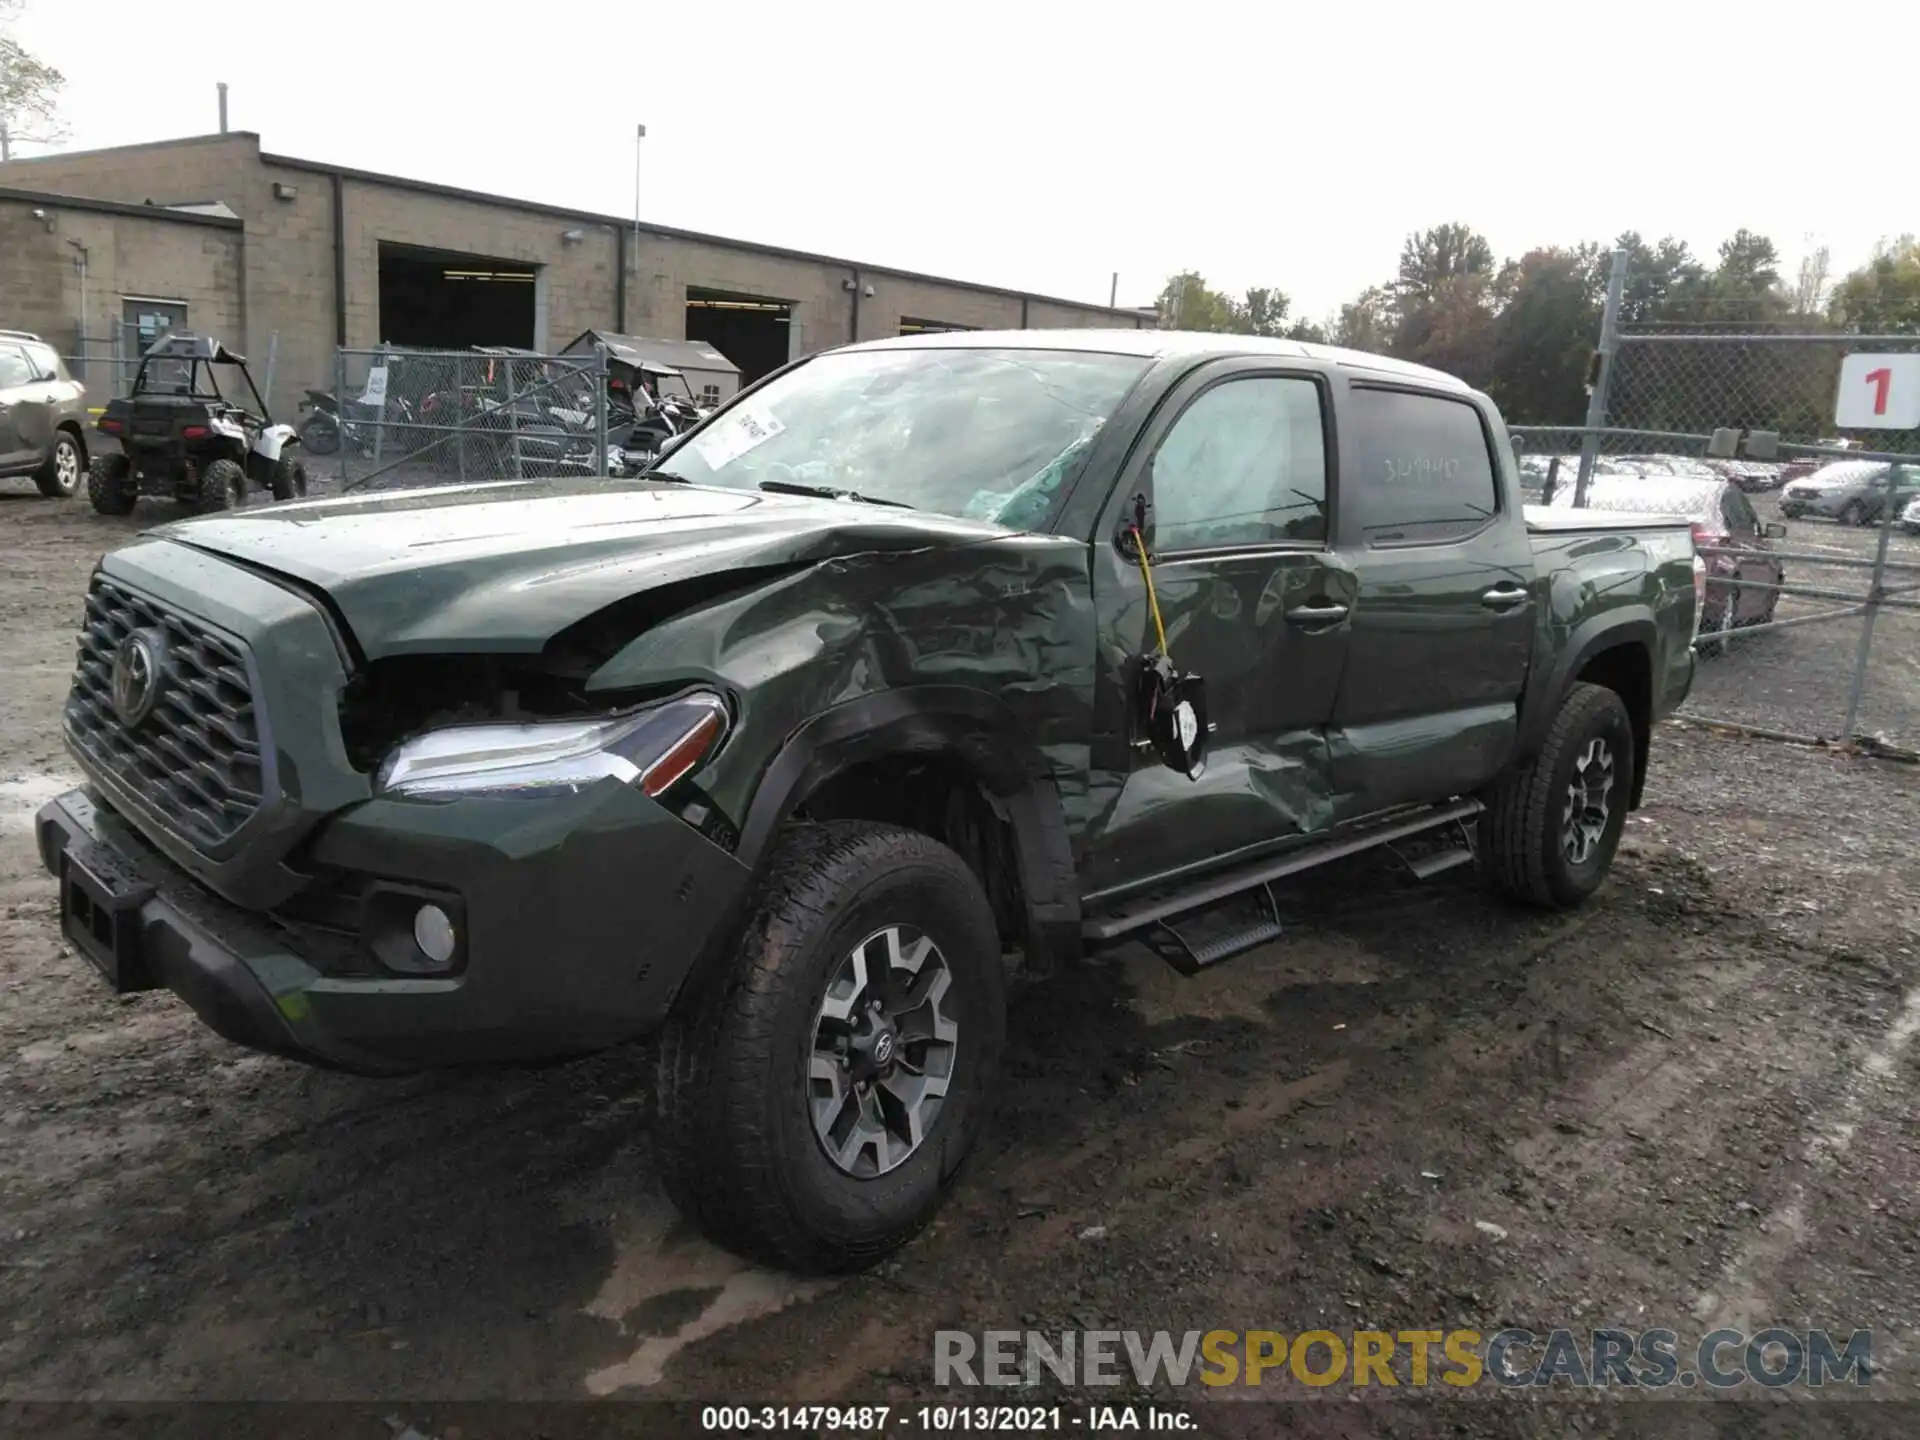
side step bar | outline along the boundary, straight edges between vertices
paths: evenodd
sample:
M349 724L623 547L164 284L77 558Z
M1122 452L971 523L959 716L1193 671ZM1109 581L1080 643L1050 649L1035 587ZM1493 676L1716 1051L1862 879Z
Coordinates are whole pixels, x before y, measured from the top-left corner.
M1278 907L1268 886L1273 881L1361 852L1452 825L1462 826L1485 808L1479 799L1465 798L1407 816L1401 816L1230 871L1179 890L1154 892L1083 922L1083 938L1096 943L1113 941L1148 927L1155 927L1146 942L1178 969L1188 973L1279 937ZM1257 890L1258 912L1208 938L1187 938L1167 923L1172 918L1249 895ZM1422 879L1473 859L1472 849L1445 849L1402 863Z

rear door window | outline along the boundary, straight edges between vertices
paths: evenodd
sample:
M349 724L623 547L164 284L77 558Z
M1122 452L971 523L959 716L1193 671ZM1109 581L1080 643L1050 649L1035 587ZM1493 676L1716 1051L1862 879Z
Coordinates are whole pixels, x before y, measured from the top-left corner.
M1470 535L1488 523L1499 510L1499 486L1490 438L1479 410L1468 401L1436 395L1355 387L1349 407L1355 422L1357 461L1351 483L1342 482L1345 516L1369 545L1441 543Z
M43 344L24 344L23 349L30 368L39 378L58 378L60 374L60 364L54 350Z
M21 350L16 345L0 345L0 389L9 389L27 384L32 377L32 370Z

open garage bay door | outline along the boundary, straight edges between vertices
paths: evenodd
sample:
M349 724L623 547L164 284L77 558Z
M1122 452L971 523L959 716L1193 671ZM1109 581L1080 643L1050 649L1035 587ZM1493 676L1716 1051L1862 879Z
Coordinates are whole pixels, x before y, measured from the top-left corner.
M740 385L749 385L787 363L790 356L792 303L769 298L690 288L686 308L685 339L710 344L740 369Z
M410 349L464 349L477 345L535 347L538 269L526 263L385 243L379 246L379 337L382 343Z

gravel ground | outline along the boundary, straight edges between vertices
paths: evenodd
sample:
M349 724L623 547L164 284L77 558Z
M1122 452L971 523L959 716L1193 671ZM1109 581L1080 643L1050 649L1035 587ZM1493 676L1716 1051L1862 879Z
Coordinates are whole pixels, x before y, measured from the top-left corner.
M1905 883L1920 847L1920 769L1674 725L1663 727L1648 797L1610 885L1578 915L1539 917L1490 904L1461 871L1418 886L1368 862L1321 873L1286 892L1291 938L1190 981L1136 949L1015 990L1009 1073L989 1142L934 1229L879 1273L827 1286L746 1267L679 1228L650 1178L647 1053L636 1046L565 1066L377 1082L319 1073L226 1046L165 994L112 998L58 939L52 887L35 862L27 819L68 772L54 729L81 587L99 550L136 529L71 506L0 497L10 559L0 584L0 1183L0 1400L413 1399L423 1432L455 1401L670 1397L916 1403L980 1398L931 1384L936 1328L1353 1329L1664 1326L1694 1338L1722 1324L1874 1330L1873 1397L1916 1399L1920 1314L1915 1086L1920 1077L1920 937ZM1607 1434L1648 1429L1647 1408L1606 1393L1487 1393L1406 1408L1328 1403L1380 1392L1284 1389L1179 1392L1215 1434ZM1665 1404L1659 1433L1759 1433L1776 1407ZM1851 1404L1801 1392L1782 1433L1842 1434L1895 1411ZM1768 645L1760 638L1706 668L1705 685L1731 684Z

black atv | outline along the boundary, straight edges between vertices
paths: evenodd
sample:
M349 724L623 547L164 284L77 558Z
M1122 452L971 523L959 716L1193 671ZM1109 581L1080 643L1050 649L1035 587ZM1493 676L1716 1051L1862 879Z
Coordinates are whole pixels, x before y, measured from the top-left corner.
M164 336L143 355L128 397L112 400L96 424L97 431L120 440L121 454L101 453L90 462L88 497L98 513L128 515L142 496L167 496L206 512L246 506L252 488L267 492L277 501L305 497L309 486L304 465L288 452L299 441L293 426L274 424L242 358L211 337L175 332ZM242 382L254 409L240 402L236 385ZM219 378L223 372L235 398L223 393Z

